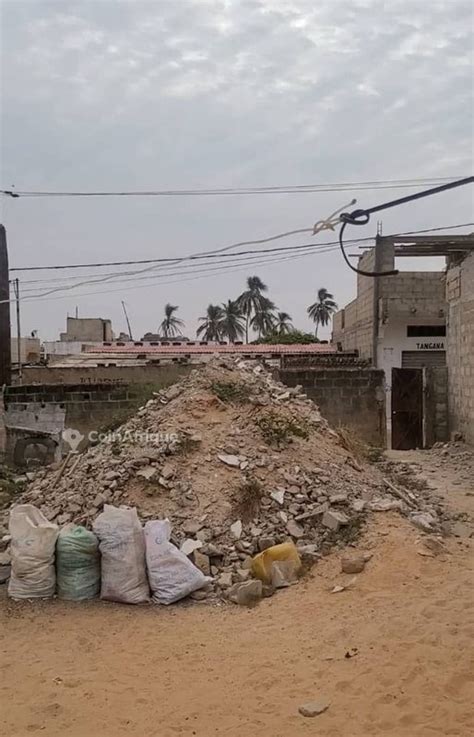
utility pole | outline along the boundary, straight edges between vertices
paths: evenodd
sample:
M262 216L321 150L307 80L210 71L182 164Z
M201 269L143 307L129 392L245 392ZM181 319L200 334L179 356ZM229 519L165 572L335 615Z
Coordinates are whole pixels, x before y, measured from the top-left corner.
M10 301L8 254L6 236L6 232L4 226L0 224L0 390L3 385L9 385L11 382L11 339L10 316Z
M21 338L20 315L20 294L19 279L17 278L13 281L16 300L16 310L17 332L17 347L18 369L18 373L19 383L22 383L22 370L21 347Z
M125 302L122 300L121 302L125 316L127 324L129 335L131 340L133 340L132 332L131 327L126 309Z

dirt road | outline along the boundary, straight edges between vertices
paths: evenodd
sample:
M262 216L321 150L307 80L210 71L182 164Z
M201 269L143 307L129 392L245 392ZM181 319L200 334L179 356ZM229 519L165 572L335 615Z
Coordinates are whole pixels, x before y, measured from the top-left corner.
M213 607L198 603L188 606L135 608L97 602L86 605L69 605L61 602L17 603L0 601L1 676L0 681L0 733L13 737L24 737L37 732L48 737L149 737L298 737L316 734L325 737L467 737L474 732L474 674L471 655L474 636L472 538L448 538L449 554L431 558L423 555L419 532L394 513L378 515L358 547L373 552L373 558L350 590L331 595L332 585L351 578L340 574L337 554L320 561L308 579L249 610L229 606ZM474 511L474 498L465 495L474 489L454 484L455 472L443 490L452 505L461 499L464 511ZM332 702L326 712L310 720L298 714L298 706L323 696Z

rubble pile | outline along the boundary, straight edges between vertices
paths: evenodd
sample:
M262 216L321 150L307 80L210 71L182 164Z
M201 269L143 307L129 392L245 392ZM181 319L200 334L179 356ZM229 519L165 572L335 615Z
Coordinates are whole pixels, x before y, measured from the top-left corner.
M301 387L289 388L274 379L263 367L217 356L204 367L193 371L179 383L161 391L120 428L81 454L70 453L61 464L37 471L27 489L17 501L36 505L48 519L62 525L72 521L90 527L105 504L135 506L142 521L169 518L172 526L172 541L207 575L213 576L219 590L228 589L236 582L249 579L252 556L276 544L292 539L301 555L314 559L329 552L334 545L341 547L357 537L368 513L396 509L414 518L422 516L427 530L438 529L437 508L412 491L405 491L383 477L379 470L356 459L343 445L338 434L330 428ZM8 521L0 518L0 526Z

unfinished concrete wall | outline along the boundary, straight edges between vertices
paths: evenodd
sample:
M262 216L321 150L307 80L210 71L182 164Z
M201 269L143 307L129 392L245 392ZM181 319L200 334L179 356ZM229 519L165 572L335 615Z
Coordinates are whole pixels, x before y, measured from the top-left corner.
M18 466L27 465L33 454L39 462L50 462L59 456L63 447L62 434L64 430L72 430L83 436L74 449L82 450L89 442L88 436L91 431L102 432L119 426L142 404L146 402L152 391L168 386L176 381L177 375L159 381L129 384L122 381L111 381L82 384L36 384L8 386L4 392L5 458L7 462Z
M39 338L28 338L22 337L20 340L20 359L22 364L29 363L39 363L41 356L41 344ZM11 359L13 364L18 364L18 339L15 337L11 337Z
M306 393L320 408L323 415L335 429L341 426L350 427L365 443L384 448L386 443L385 391L383 371L370 368L344 368L305 368L297 369L283 368L278 371L278 378L289 386L302 385Z
M54 365L25 367L23 373L23 384L80 384L86 386L90 384L119 384L123 383L132 384L157 384L162 388L174 383L187 374L194 367L176 363L160 365L130 366L55 367Z
M350 303L342 310L334 316L333 325L333 342L342 344L342 350L357 350L362 358L374 361L375 341L374 328L375 324L380 292L384 283L389 281L390 277L376 279L357 274L357 298ZM393 268L394 262L394 250L392 245L387 244L380 246L376 264L376 249L371 249L364 252L359 260L358 268L366 272L385 271Z
M448 379L448 396L450 423L450 430L461 432L469 442L474 443L474 253L472 253L457 266L448 269L446 286L448 306L447 351Z
M113 337L111 322L109 319L97 318L79 318L67 317L67 332L59 334L61 341L111 341Z
M425 374L425 393L424 424L424 438L426 447L430 447L436 442L446 442L449 438L448 401L448 371L446 366L424 368Z
M445 279L445 272L402 272L395 276L380 279L380 287L379 296L381 300L380 317L382 322L388 320L393 316L404 316L414 319L423 319L427 316L432 317L437 316L444 319L446 310Z

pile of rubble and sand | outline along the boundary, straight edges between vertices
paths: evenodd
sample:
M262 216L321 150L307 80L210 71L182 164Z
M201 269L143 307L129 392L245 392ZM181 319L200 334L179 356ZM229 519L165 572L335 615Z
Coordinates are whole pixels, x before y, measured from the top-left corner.
M169 518L173 527L172 541L214 580L213 588L219 593L238 581L247 581L252 556L276 544L292 539L302 557L311 561L355 540L364 527L367 514L397 509L426 532L439 532L443 510L426 490L411 491L394 484L374 466L354 456L339 434L332 430L300 387L289 388L278 382L262 366L215 356L206 366L192 371L185 379L158 394L110 436L80 454L70 453L62 463L35 472L26 491L16 501L37 506L48 519L60 525L73 521L90 528L105 504L135 506L142 521ZM0 520L6 533L7 513Z

